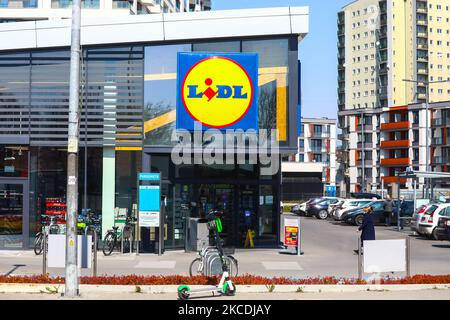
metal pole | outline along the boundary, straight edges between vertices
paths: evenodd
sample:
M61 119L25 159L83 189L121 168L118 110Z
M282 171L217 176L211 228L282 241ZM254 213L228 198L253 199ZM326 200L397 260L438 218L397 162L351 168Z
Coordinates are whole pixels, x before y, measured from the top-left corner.
M411 274L410 269L410 256L411 258L410 251L410 239L408 236L406 239L406 269L407 277L410 277Z
M426 149L426 170L424 171L429 171L430 154L429 145L429 83L426 83L426 106L425 104L426 112L426 141L425 145ZM426 196L428 199L429 195L429 179L425 177L426 187Z
M94 230L93 241L94 239L94 246L93 250L94 255L93 272L93 276L96 277L97 275L97 261L98 263L97 256L97 249L98 239L97 232L98 231Z
M400 181L398 177L397 186L397 228L399 232L400 230Z
M414 199L413 197L414 201L414 211L417 207L417 197L416 192L417 184L417 180L414 178L413 186L414 190L414 195L413 193Z
M140 228L139 221L140 214L139 210L140 210L139 204L140 198L139 200L140 181L140 175L138 172L137 177L137 197L136 224L136 232L137 236L136 247L136 256L139 255L139 244L141 236L140 232Z
M381 187L382 199L384 199L384 181L385 180L381 179Z
M364 111L361 116L361 121L362 139L362 192L364 192L366 191L365 184L365 141L364 126L365 118Z
M301 248L301 238L302 234L301 223L301 219L300 217L296 218L298 219L298 239L297 243L298 245L297 250L297 254L298 256L302 255Z
M47 273L47 235L44 231L43 240L43 275L45 276Z
M361 239L362 238L358 237L358 279L361 280L362 280L362 274L363 276L362 267L362 244Z
M67 220L66 243L65 293L65 296L74 297L78 295L79 285L77 259L77 234L76 230L78 209L78 170L77 165L78 161L79 125L79 100L80 78L80 36L81 14L81 0L73 0L72 9L71 42L70 75L69 119L68 138L67 180Z

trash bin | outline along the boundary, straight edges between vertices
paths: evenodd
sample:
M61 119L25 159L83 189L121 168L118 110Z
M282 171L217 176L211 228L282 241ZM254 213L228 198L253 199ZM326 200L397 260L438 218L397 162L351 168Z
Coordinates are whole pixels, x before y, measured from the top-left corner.
M188 238L186 251L199 251L205 246L209 245L209 237L208 239L209 233L206 221L202 219L196 218L189 218L188 229Z

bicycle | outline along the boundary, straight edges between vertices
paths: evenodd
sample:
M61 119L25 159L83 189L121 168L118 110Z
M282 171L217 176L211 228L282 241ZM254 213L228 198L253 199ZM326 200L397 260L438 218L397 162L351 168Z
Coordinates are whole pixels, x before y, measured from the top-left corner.
M205 265L208 260L208 255L217 255L217 250L216 246L205 246L198 252L200 257L195 258L190 264L189 268L189 272L190 276L199 275L205 275ZM232 256L234 250L231 252L229 248L223 248L225 256L225 262L227 265L231 276L236 277L238 274L238 263L237 259Z
M107 231L105 238L103 242L103 246L102 250L104 255L106 256L110 256L114 249L118 244L120 242L124 241L124 247L125 247L125 243L129 243L130 239L134 239L134 228L136 219L127 216L125 224L121 234L119 236L118 230L119 226L115 226L111 229ZM132 249L132 245L129 249L131 251Z
M57 223L59 217L64 215L51 215L53 216L45 215L41 215L41 219L44 219L50 223L46 223L42 224L42 228L40 232L39 232L35 235L34 248L34 252L36 255L40 255L42 253L44 245L44 236L47 237L49 233L50 234L59 234L60 230L60 226Z

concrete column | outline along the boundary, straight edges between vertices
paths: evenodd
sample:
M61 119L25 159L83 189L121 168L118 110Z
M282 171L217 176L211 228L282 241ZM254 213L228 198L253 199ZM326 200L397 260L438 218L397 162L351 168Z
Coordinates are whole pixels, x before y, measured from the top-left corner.
M102 240L104 237L108 229L111 229L114 224L115 195L115 147L103 147L103 163L102 186Z

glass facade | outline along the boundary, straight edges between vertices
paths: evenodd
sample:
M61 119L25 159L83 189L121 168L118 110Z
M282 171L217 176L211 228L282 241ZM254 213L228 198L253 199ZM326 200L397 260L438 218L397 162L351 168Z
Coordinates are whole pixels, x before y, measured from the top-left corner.
M247 163L231 165L174 165L170 160L171 136L175 129L177 52L256 52L259 56L259 127L266 129L280 129L279 139L281 146L289 147L289 69L297 70L297 66L289 66L289 59L290 43L298 43L287 38L273 39L213 41L149 46L97 47L82 48L82 74L79 167L79 210L89 209L101 217L103 234L117 223L119 216L136 214L137 202L137 173L142 172L162 172L162 193L166 198L166 225L165 244L167 249L184 248L186 240L186 223L190 217L203 217L212 208L224 210L224 237L227 245L242 247L248 230L255 230L257 247L277 245L281 175L262 175L260 165ZM0 229L0 248L27 247L33 245L35 235L41 228L45 215L66 213L67 156L67 138L69 95L69 48L55 50L35 50L0 54L0 193L9 194L1 204ZM141 235L154 240L154 230L148 230ZM71 1L52 1L62 7ZM122 1L113 1L118 6ZM63 225L64 217L58 221Z
M175 128L177 54L179 52L239 52L258 53L259 61L259 129L278 129L280 146L289 146L289 102L288 98L289 88L288 84L289 66L288 56L289 50L289 39L272 39L270 40L230 41L202 42L190 44L145 47L145 108L144 112L145 118L145 146L151 146L160 145L164 146L171 145L171 136Z

